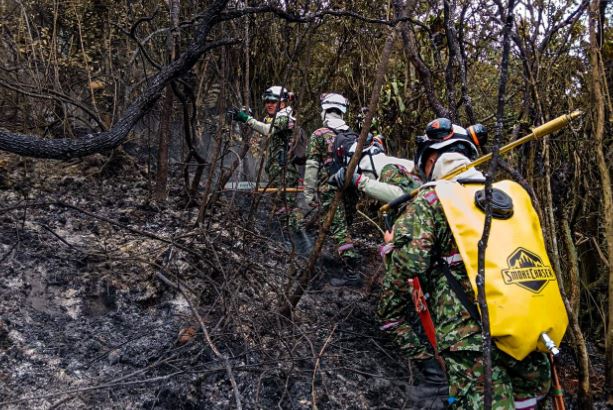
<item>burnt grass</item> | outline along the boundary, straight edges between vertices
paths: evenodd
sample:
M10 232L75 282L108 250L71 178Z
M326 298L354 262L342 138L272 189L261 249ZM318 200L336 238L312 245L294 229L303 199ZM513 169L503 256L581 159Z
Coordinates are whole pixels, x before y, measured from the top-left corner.
M210 210L202 226L195 226L198 209L191 205L180 188L171 191L167 203L155 206L149 201L151 184L142 170L128 158L99 156L68 162L37 161L0 154L0 408L121 408L216 409L235 408L237 395L244 409L309 409L391 409L432 407L432 401L415 400L411 365L379 330L374 313L382 267L376 251L380 235L360 216L353 227L357 246L363 256L359 269L365 284L359 289L329 287L328 278L344 269L335 258L332 245L327 245L318 265L316 277L290 319L278 314L287 294L287 287L307 261L293 256L291 242L269 200L265 198L251 220L248 215L253 195L224 193L218 205ZM565 368L561 373L571 408L576 384L576 368L571 348L563 346ZM602 374L602 363L596 362L596 374ZM179 176L170 185L182 187Z

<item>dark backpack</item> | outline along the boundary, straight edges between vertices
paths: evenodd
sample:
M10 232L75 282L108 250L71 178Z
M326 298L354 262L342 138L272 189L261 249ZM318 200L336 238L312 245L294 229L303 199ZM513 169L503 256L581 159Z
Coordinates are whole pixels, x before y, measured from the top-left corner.
M302 127L297 127L293 132L288 152L288 155L292 163L298 165L304 165L306 162L306 151L309 139L305 131Z
M333 143L330 148L333 160L329 167L329 173L332 174L336 173L340 168L346 166L352 157L349 155L352 145L357 142L359 135L354 131L350 129L346 130L337 130L331 129L336 135Z
M349 129L344 131L337 131L333 130L336 134L333 146L333 160L332 165L329 169L332 174L337 172L342 167L346 167L349 163L353 154L351 151L352 146L356 143L360 135L353 130ZM372 156L384 152L383 147L372 145L372 134L369 134L366 144L363 148L360 160L365 156L369 156L371 164L371 173L372 171L377 179L378 177ZM358 164L357 170L361 173L359 162Z

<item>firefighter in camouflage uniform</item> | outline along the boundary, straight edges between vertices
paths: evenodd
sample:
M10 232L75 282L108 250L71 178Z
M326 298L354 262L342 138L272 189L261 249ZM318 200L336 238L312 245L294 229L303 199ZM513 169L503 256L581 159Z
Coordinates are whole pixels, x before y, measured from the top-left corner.
M476 300L464 265L435 189L427 183L396 220L393 227L393 236L385 253L386 271L378 311L384 330L391 332L400 349L410 358L429 367L441 363L444 367L449 385L449 403L451 408L466 409L482 409L484 384L483 369L482 334L478 317L473 317L454 291L445 271L461 286L470 302ZM493 385L493 409L525 409L536 408L537 401L547 394L550 386L550 371L548 359L544 353L534 352L522 361L515 360L492 345ZM427 181L434 181L461 165L467 164L478 155L476 147L461 127L454 126L446 119L438 119L428 125L426 136L420 137L416 157L416 168ZM408 281L416 276L420 280L424 294L428 295L427 301L434 329L436 348L430 343L412 300L413 288ZM455 178L484 179L482 174L473 168Z
M373 138L371 142L367 139L359 164L352 178L352 185L359 191L374 199L387 203L420 187L423 183L421 177L414 172L414 162L410 160L386 155L380 143ZM427 338L417 338L414 329L421 325L418 321L414 323L396 323L395 330L396 340L406 355L414 359L412 363L416 366L418 371L415 375L416 385L408 387L406 394L406 399L423 407L434 410L446 408L446 402L448 395L448 386L444 373L438 364L427 351ZM342 187L345 183L346 166L342 168L330 178L328 182L335 187ZM382 257L389 248L391 244L387 244L379 248Z
M339 94L329 93L321 95L321 115L323 127L316 130L310 136L306 152L306 158L304 184L305 201L310 208L319 208L323 220L335 195L336 189L326 183L330 175L329 170L333 162L333 149L334 141L338 132L349 130L348 126L343 119L344 115L347 111L348 105L346 98ZM344 273L341 277L331 278L331 284L335 286L361 286L361 278L353 270L359 259L359 255L355 248L348 229L347 218L343 205L337 207L331 227L331 234L337 245L337 251L344 263Z
M289 104L291 95L286 89L279 86L271 86L263 93L262 98L265 107L266 115L262 121L258 121L249 114L247 110L234 108L228 111L233 120L244 123L258 133L269 138L265 170L269 179L269 185L274 187L297 188L303 183L298 167L289 156L295 120L293 109ZM290 226L298 230L302 220L302 213L296 205L296 195L290 194L284 198L290 211Z

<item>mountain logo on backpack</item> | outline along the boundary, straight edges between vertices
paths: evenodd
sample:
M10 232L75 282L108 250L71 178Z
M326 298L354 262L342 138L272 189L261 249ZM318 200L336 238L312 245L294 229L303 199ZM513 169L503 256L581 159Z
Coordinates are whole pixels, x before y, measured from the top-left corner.
M523 248L519 247L510 254L507 259L508 269L502 269L502 274L505 285L517 285L533 293L538 294L544 289L548 282L556 280L555 275L551 267L546 265L539 256Z

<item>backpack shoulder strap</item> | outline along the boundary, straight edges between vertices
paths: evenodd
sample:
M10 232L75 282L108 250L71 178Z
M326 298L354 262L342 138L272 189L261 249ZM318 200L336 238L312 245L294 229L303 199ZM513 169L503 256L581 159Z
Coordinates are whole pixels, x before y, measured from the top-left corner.
M370 149L368 149L367 154L369 157L371 165L371 168L372 172L377 180L379 179L379 175L376 169L376 167L373 159L373 155ZM359 167L359 162L358 165ZM362 156L363 158L363 155Z
M451 274L450 269L448 263L443 259L441 257L439 263L452 290L456 295L462 304L469 313L472 318L476 321L480 323L481 319L480 315L474 303L470 301L464 289L458 280Z
M464 307L469 313L472 318L479 323L481 322L480 314L477 309L474 302L469 300L469 298L461 284L451 273L449 265L446 260L442 258L439 245L435 245L434 258L434 263L432 268L439 267L441 268L448 282L451 289L458 298Z

